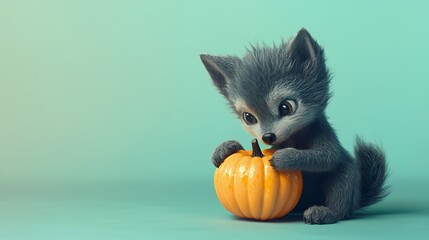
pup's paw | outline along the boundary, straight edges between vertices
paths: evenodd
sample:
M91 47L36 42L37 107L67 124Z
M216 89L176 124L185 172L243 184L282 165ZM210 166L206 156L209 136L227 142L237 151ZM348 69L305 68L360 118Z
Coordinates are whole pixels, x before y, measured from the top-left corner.
M232 140L224 142L218 146L212 156L211 160L213 164L214 165L218 168L227 157L238 151L243 149L242 145L239 142Z
M299 165L298 167L299 162L297 159L298 154L297 153L298 150L293 148L287 148L276 151L273 155L273 156L270 161L273 168L280 170L295 170L299 169Z
M304 213L303 219L306 224L331 224L336 222L339 220L337 214L330 209L330 208L323 206L315 206L308 208Z

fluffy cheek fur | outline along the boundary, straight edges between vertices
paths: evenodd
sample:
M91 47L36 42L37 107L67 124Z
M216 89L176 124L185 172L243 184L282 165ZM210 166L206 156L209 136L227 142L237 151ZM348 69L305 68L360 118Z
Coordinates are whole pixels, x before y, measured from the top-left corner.
M242 121L242 124L245 130L254 137L258 139L258 141L263 142L262 137L263 134L261 129L259 125L259 123L254 125L249 125Z
M273 131L276 135L277 140L274 144L279 144L286 141L290 136L304 127L313 121L317 113L306 107L301 104L300 106L294 114L290 116L286 116L282 118L278 121L274 123L273 127Z
M243 128L248 132L254 137L258 139L261 143L262 141L262 135L263 135L261 127L259 121L258 123L253 125L249 125L243 121L242 117L242 113L244 112L248 112L255 116L258 120L258 116L252 111L250 109L247 105L244 100L239 97L234 97L233 100L230 100L232 106L238 117L241 121Z

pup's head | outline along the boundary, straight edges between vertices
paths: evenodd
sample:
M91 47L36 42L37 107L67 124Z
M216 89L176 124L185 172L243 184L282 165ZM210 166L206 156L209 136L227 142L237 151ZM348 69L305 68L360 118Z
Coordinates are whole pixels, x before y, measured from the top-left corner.
M214 84L230 103L232 108L241 120L245 129L252 135L270 145L277 145L285 141L294 133L313 121L323 113L326 107L330 96L329 87L330 76L326 68L323 50L305 29L301 29L296 36L286 43L274 47L261 46L251 47L243 58L232 56L221 56L201 55L201 59L212 79Z

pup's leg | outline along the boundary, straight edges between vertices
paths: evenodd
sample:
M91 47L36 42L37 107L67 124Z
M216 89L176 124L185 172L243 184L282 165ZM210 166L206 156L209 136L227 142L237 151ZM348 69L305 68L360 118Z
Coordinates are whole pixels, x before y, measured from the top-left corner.
M358 207L360 196L360 191L359 187L360 177L356 164L352 161L338 168L337 170L328 175L324 187L324 193L325 197L324 202L324 206L314 206L307 209L304 213L304 219L305 223L314 224L327 224L334 223L345 218L349 218L353 215L353 211Z
M219 167L224 160L229 156L238 151L243 149L242 145L239 142L231 140L229 141L224 142L218 146L212 156L211 162L217 167Z

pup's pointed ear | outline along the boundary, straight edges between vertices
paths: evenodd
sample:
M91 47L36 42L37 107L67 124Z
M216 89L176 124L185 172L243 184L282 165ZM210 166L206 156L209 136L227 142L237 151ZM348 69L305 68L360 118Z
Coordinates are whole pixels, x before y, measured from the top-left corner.
M294 60L299 63L302 63L308 60L314 63L317 59L320 47L310 34L305 28L302 28L292 40L288 43L287 47L287 51Z
M233 56L210 56L212 55L201 54L200 57L214 84L218 89L220 93L227 97L227 93L226 88L228 83L233 77L235 73L237 67L241 62L240 58Z

